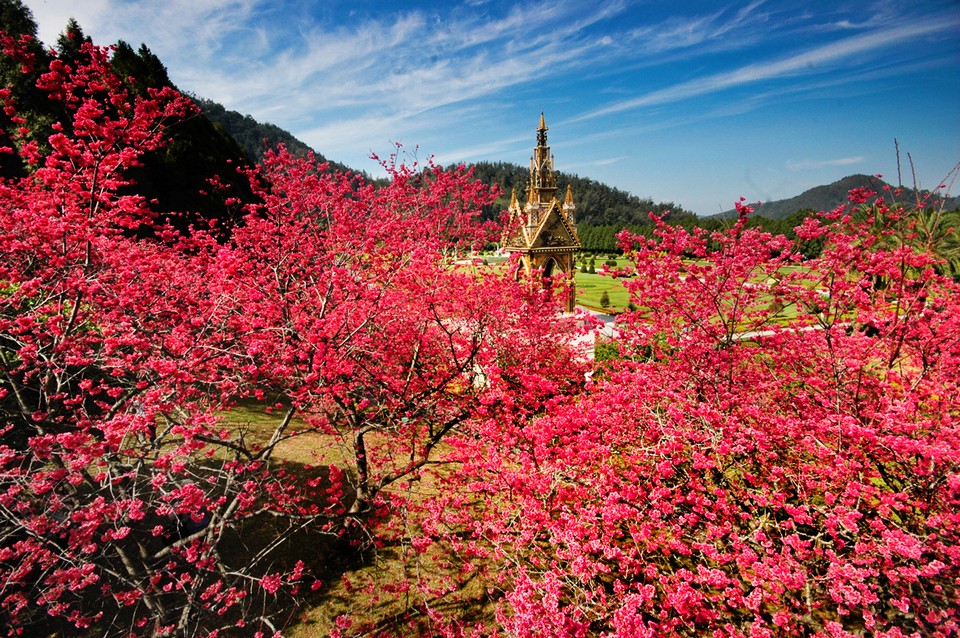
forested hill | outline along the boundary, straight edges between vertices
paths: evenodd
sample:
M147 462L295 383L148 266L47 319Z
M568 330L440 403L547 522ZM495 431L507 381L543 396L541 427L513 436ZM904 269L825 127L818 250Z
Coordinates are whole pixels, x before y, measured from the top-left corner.
M302 156L312 151L319 161L329 163L331 170L358 172L337 161L329 160L287 131L271 123L261 123L250 116L226 109L223 105L208 99L194 97L195 102L199 105L204 115L227 133L244 149L252 162L259 163L268 149L274 149L283 144L293 155Z
M859 174L845 177L828 185L814 187L792 198L777 200L758 205L754 204L756 215L770 219L783 219L803 210L814 211L830 211L841 205L847 204L849 192L856 188L868 188L879 193L884 193L884 187L891 186L878 177ZM905 189L897 200L906 203L915 203L917 199L915 191L911 189ZM947 199L944 203L945 210L953 210L960 207L960 198L954 197ZM713 217L731 218L737 215L736 210L730 210Z
M165 219L182 228L205 221L215 221L219 227L228 227L238 210L226 204L229 198L251 198L248 180L237 172L237 167L248 162L246 155L233 138L200 113L168 128L171 141L165 148L145 153L140 159L143 164L130 170L127 176L137 185L137 193L149 201L154 201L154 209ZM49 65L53 56L37 42L37 26L29 10L21 2L1 1L0 6L0 30L10 34L29 36L33 42L32 51L36 63L26 73L8 58L0 57L0 86L9 86L12 100L18 105L17 115L26 121L27 140L16 141L0 132L0 147L33 141L43 149L54 130L54 122L71 122L70 115L58 101L36 88L39 77ZM117 75L126 79L126 89L132 98L147 94L148 90L174 86L164 66L145 44L136 49L121 40L116 44L110 62ZM75 20L70 20L56 42L55 53L62 61L81 61L89 54L84 47L91 42ZM22 176L28 169L16 154L6 154L0 162L0 177ZM0 114L0 131L11 131L15 123L8 112ZM218 175L223 189L210 189L208 179Z
M562 200L569 183L575 204L577 225L598 226L617 224L627 226L644 226L650 224L649 213L666 214L667 219L677 221L697 216L671 203L656 203L594 180L555 170L558 195ZM521 200L525 197L529 178L529 168L504 162L479 162L472 165L476 178L485 183L499 186L502 193L496 204L501 211L509 205L511 193L514 189Z
M693 224L697 218L695 214L671 203L655 203L650 199L640 197L591 179L556 171L555 176L558 189L558 197L562 198L570 184L576 209L575 216L583 248L592 251L615 251L617 246L615 235L625 228L635 232L647 233L653 226L648 214L663 215L671 223ZM529 179L529 168L505 162L479 162L472 165L475 177L484 183L498 186L502 194L486 212L489 217L494 217L509 206L511 194L514 190L521 201L525 198Z
M555 175L558 186L558 193L561 198L570 184L577 208L576 218L579 227L642 227L650 225L649 213L664 215L671 222L696 219L696 215L671 203L655 203L650 199L644 199L592 179L556 171ZM262 161L266 150L282 144L296 156L312 151L320 161L328 162L332 170L357 171L341 163L327 159L289 132L273 124L259 122L250 116L226 109L223 105L208 99L194 97L204 115L231 137L245 150L252 162ZM499 186L502 195L484 212L492 219L509 206L511 191L515 189L519 197L525 197L529 175L529 168L504 162L480 162L472 165L475 177L484 183Z

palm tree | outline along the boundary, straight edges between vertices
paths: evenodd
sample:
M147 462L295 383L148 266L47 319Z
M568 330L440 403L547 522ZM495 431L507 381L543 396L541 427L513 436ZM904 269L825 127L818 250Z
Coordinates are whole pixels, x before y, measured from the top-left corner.
M916 228L917 234L916 241L921 249L926 249L930 254L938 259L938 263L934 267L937 273L948 276L960 282L960 210L946 212L935 209L929 209L918 213Z

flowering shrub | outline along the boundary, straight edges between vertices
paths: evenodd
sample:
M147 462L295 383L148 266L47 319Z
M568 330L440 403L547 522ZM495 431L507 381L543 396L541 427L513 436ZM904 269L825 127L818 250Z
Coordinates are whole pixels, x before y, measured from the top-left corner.
M960 336L958 293L927 217L860 190L851 194L852 206L803 222L796 243L745 228L745 217L728 232L709 234L660 225L654 241L625 235L632 309L618 317L619 341L588 383L573 319L558 316L551 290L453 265L450 256L491 236L476 215L493 197L464 170L384 162L391 181L379 189L278 150L248 176L255 199L236 205L243 223L218 241L200 228L185 236L158 222L128 174L194 106L171 89L133 97L110 70L109 51L87 45L69 61L55 58L37 84L67 114L46 140L35 140L9 91L0 91L14 147L27 173L0 181L0 619L7 635L87 631L101 635L273 635L287 622L291 600L326 586L311 571L322 538L381 544L398 540L444 574L396 583L371 583L363 591L407 603L404 621L450 635L505 632L511 635L955 635L960 629L960 472L957 407ZM268 426L252 434L223 417L247 400L271 404ZM295 467L279 458L279 445L319 445L315 467ZM487 617L429 603L453 592L491 606ZM4 54L31 66L23 43L3 38ZM335 621L334 634L366 630L345 614ZM405 498L417 480L438 488L414 502ZM812 243L819 257L802 257Z
M910 243L915 216L870 195L868 205L806 220L799 241L823 240L822 257L806 261L790 243L738 224L726 233L691 233L659 223L657 239L621 236L638 275L625 283L638 310L619 316L621 358L604 363L604 373L585 394L517 431L491 429L486 439L460 442L470 506L440 513L453 529L468 530L474 546L490 555L489 583L501 593L497 624L511 635L735 636L792 635L955 635L960 629L960 474L957 370L960 359L960 311L957 284L934 273L935 258Z
M190 101L169 89L134 98L111 72L109 51L87 45L75 60L54 59L38 85L70 115L43 144L32 139L9 91L1 94L7 115L22 128L12 133L29 174L0 182L0 516L0 620L8 635L20 635L53 618L66 633L88 629L100 635L215 635L222 630L275 633L290 617L290 598L321 587L307 564L328 562L318 538L377 539L376 521L398 497L388 492L432 461L437 444L467 422L497 414L521 418L583 375L569 361L565 327L540 310L548 293L502 278L451 268L450 255L487 237L489 230L476 219L493 196L465 171L385 163L391 183L378 189L279 150L249 176L256 198L242 207L243 223L221 243L199 228L184 236L159 223L127 175L145 153L162 147L167 129L195 111ZM240 399L276 404L272 422L255 435L222 420ZM323 444L316 467L297 468L276 458L277 447L307 435ZM4 54L29 63L20 43L7 38ZM309 533L313 548L290 543Z

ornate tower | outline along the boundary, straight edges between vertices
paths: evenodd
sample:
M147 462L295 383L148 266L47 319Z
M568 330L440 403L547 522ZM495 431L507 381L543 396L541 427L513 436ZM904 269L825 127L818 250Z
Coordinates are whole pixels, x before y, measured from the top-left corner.
M545 277L563 276L574 279L574 254L581 246L574 218L575 207L569 184L563 204L556 197L557 189L553 173L554 159L547 144L547 126L542 112L537 133L537 144L530 162L530 178L527 190L527 200L525 205L521 206L514 191L509 209L512 234L504 239L502 246L508 253L520 253L523 268L528 275L538 271ZM565 310L572 313L575 302L575 288L571 286L569 296L565 304Z

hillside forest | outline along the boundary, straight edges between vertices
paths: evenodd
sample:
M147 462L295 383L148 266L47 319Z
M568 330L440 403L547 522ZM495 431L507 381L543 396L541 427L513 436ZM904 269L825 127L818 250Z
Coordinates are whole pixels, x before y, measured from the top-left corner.
M740 201L735 216L709 229L679 210L643 219L631 206L650 203L580 180L582 210L603 229L627 214L644 232L617 232L624 265L601 270L622 281L631 302L605 339L589 312L561 313L570 279L520 276L516 260L489 266L474 256L504 234L495 202L524 175L508 165L453 166L378 158L386 179L374 180L283 144L253 157L174 85L147 47L98 47L71 21L53 52L40 48L32 16L19 0L0 0L0 158L0 634L11 637L438 636L702 636L945 637L960 635L960 289L955 277L960 251L945 210L891 185L852 187L840 205L795 219L789 233L769 232Z

